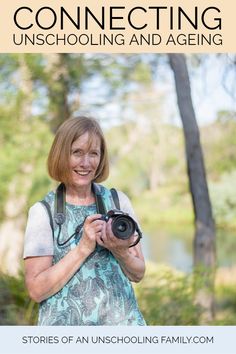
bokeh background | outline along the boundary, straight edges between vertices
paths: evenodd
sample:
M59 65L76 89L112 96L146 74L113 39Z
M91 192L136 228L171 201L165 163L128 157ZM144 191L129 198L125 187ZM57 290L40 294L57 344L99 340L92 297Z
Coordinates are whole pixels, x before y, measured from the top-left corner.
M134 285L141 309L149 325L196 325L200 324L225 325L236 325L236 126L236 56L227 54L189 54L185 56L191 87L191 96L200 134L209 192L216 228L216 244L217 264L214 276L214 313L210 319L202 321L201 310L196 300L196 279L194 275L194 214L188 179L183 129L178 109L173 71L170 65L170 56L162 54L0 54L0 63L0 325L36 324L37 304L30 301L24 286L22 256L25 226L29 207L57 185L47 176L46 163L47 155L57 127L67 118L83 114L97 118L103 127L108 143L111 168L110 176L104 185L122 190L130 197L144 233L142 244L147 264L146 276L140 284Z

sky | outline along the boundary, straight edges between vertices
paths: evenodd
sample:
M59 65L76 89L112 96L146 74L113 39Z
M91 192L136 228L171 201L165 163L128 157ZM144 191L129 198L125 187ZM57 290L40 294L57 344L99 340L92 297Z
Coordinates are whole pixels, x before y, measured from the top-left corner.
M198 123L201 125L208 124L214 120L219 110L236 110L236 65L234 65L234 71L229 69L232 62L231 61L229 56L225 58L225 62L228 68L227 70L220 60L215 60L213 56L205 70L203 68L201 74L197 76L192 78L193 85L192 90L194 105L196 112ZM232 96L228 93L224 87L224 77L227 88L232 90Z
M217 116L217 112L221 110L232 110L236 111L236 65L232 65L234 58L230 55L219 56L211 55L207 55L201 65L193 67L189 65L189 70L193 103L198 124L201 126L209 124L215 120ZM121 102L113 97L107 98L105 94L106 89L100 79L95 77L86 84L84 93L81 96L81 107L78 113L83 113L92 115L99 118L106 126L109 121L109 125L119 124L121 116L125 113ZM173 74L170 68L168 70L167 60L163 60L158 65L154 89L158 95L162 97L163 102L162 106L163 114L166 122L179 126L182 124L179 115L177 104ZM148 100L152 106L161 103L156 99L143 95L143 101ZM126 113L132 118L136 113L126 109ZM231 90L231 95L225 90L224 85ZM91 105L91 102L97 102L97 106Z

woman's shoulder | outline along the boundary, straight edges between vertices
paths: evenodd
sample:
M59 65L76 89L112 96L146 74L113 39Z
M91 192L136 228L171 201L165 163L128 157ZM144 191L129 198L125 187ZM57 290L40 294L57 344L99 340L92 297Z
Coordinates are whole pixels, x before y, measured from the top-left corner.
M131 201L127 194L122 191L118 190L117 191L120 204L120 210L126 213L127 213L138 223L139 227L140 229L140 227L137 216L135 212Z
M117 190L118 197L120 202L120 205L131 205L131 203L130 199L127 194L120 190Z
M43 204L39 201L35 203L29 208L29 212L28 213L30 218L39 219L44 218L46 214L45 212L45 208Z
M130 199L128 195L122 191L120 190L116 190L117 192L121 210L130 214L134 214L134 212L132 204Z
M55 191L51 190L53 191L48 192L44 197L43 200L47 201L49 203L53 202L55 198Z
M50 191L39 201L35 202L29 209L29 213L37 214L41 214L42 216L42 210L46 209L45 208L43 205L42 201L45 201L50 204L54 201L55 193L54 191Z

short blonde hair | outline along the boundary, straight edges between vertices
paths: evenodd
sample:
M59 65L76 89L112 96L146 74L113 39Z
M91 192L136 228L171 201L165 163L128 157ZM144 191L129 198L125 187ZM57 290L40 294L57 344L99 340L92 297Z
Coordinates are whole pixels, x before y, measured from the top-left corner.
M89 135L89 147L91 146L94 136L99 137L101 144L101 156L99 165L96 172L94 182L101 182L107 179L109 172L109 165L107 147L103 132L98 122L94 118L81 116L75 118L71 118L67 120L61 125L57 131L48 156L47 164L50 177L57 181L67 184L71 183L72 179L70 167L70 161L71 149L73 142L87 132Z

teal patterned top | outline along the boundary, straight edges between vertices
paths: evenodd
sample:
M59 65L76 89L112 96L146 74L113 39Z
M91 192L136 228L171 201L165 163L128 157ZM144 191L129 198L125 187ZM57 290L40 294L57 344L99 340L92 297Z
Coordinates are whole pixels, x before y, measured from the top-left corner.
M40 303L38 325L95 325L145 325L144 319L139 310L131 283L122 270L119 264L110 251L101 246L97 245L95 250L86 260L74 275L62 289L54 295L45 300ZM97 213L95 204L87 206L78 206L66 203L66 220L62 227L60 238L60 243L68 239L74 232L76 227L83 222L86 216ZM54 224L54 249L53 264L57 263L63 257L80 242L82 231L77 236L72 238L65 246L57 246L58 225ZM112 198L109 190L101 185L102 196L107 210L114 208ZM55 193L51 192L44 198L51 206L52 216L54 213L54 203Z

